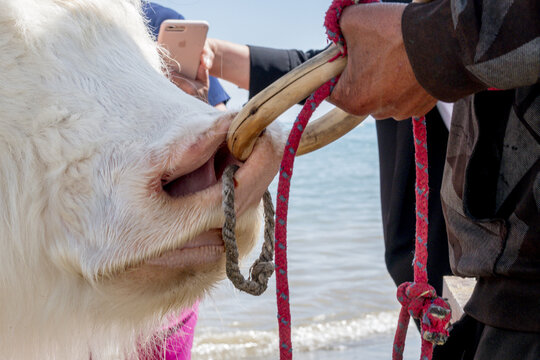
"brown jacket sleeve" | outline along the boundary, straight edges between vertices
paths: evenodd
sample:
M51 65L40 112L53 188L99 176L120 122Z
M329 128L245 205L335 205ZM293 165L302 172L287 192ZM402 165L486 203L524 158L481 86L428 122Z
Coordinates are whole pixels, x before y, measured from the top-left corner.
M540 2L536 0L497 1L493 0L436 0L427 4L410 4L405 10L402 20L402 29L406 50L416 76L421 85L436 98L447 101L454 101L467 95L492 87L500 89L508 89L531 85L539 82L540 68Z

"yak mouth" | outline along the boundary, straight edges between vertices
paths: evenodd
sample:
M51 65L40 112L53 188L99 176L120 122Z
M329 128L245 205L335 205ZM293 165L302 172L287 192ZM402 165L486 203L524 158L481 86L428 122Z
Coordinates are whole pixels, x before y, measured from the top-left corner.
M161 180L162 188L165 193L174 198L186 196L203 190L212 186L219 182L226 167L232 164L241 165L242 163L233 156L228 149L224 142L218 148L203 165L191 172L185 174L169 176L170 175L164 175Z
M221 233L221 229L211 229L200 234L182 246L178 248L168 251L155 258L147 260L145 264L175 269L182 269L214 263L221 259L224 249L224 244Z
M183 171L179 173L173 171L165 174L161 178L162 189L169 197L176 198L184 197L208 189L219 182L227 166L232 164L243 165L230 152L224 141L214 150L206 161L194 170L186 173ZM186 243L177 248L171 249L145 261L147 265L178 270L188 269L199 266L214 264L221 259L225 251L221 228L214 228L200 233Z
M161 178L162 190L171 197L176 198L182 197L205 190L219 182L227 166L232 164L241 165L242 163L234 158L224 142L210 155L207 161L193 171L183 174L166 174ZM154 258L147 260L146 264L153 266L165 267L172 269L182 269L214 263L220 260L224 252L224 243L222 239L221 229L210 229L199 234L182 246L165 252Z
M205 269L213 269L224 261L225 248L222 236L223 215L219 210L222 199L220 185L225 169L230 165L236 165L240 167L234 178L235 194L235 211L237 216L241 216L250 209L255 210L259 204L264 191L277 171L279 160L271 137L265 135L258 141L253 153L244 163L234 157L227 147L225 140L229 123L223 120L214 128L185 147L173 144L165 158L157 157L157 161L165 165L157 176L151 178L150 187L152 196L157 193L164 202L160 200L159 205L165 205L178 216L186 215L182 211L187 207L189 216L200 217L194 220L195 226L189 228L189 233L179 237L173 233L171 239L164 247L153 243L138 264L142 265L142 271L158 271L161 275L180 270ZM255 221L255 217L247 216L246 221ZM174 224L172 219L168 225ZM250 224L246 229L252 229Z

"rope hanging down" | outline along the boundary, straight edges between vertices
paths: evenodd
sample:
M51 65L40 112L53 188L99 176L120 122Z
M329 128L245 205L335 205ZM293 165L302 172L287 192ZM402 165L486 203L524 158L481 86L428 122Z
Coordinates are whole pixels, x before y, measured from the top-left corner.
M402 360L406 335L410 317L420 320L422 340L420 360L428 360L432 359L433 345L443 345L448 337L448 327L451 316L449 306L442 298L438 297L433 287L428 284L427 265L428 253L427 249L428 229L428 200L429 196L428 177L428 164L427 143L426 122L425 117L413 118L413 129L415 152L416 172L415 198L416 202L416 228L415 255L413 260L414 276L414 282L405 282L398 287L397 294L398 301L402 304L394 340L393 355L393 360Z
M252 295L260 295L266 290L269 279L274 271L273 257L274 253L274 211L271 196L267 189L263 197L265 225L264 230L264 241L259 258L252 265L249 272L249 278L247 281L240 271L238 263L238 250L236 242L235 233L236 219L234 207L234 173L240 168L236 165L229 165L225 170L222 177L223 185L223 200L222 205L225 215L225 222L222 231L222 237L224 241L226 253L226 274L236 288Z
M280 168L276 206L276 247L275 251L276 261L276 289L278 317L280 360L292 359L291 324L287 270L287 258L286 254L287 244L287 230L286 232L289 193L294 161L301 137L311 116L320 103L330 95L339 77L339 75L326 83L309 96L294 123L286 144ZM339 27L339 18L344 7L357 2L348 0L343 1L334 1L327 12L325 22L329 39L341 47L342 51L342 56L346 56L346 48L344 39L341 35ZM374 2L378 0L367 0L367 2Z

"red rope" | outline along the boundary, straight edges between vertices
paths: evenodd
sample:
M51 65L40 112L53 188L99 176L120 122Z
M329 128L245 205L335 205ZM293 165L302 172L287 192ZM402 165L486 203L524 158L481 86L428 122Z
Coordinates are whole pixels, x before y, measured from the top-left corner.
M275 232L276 240L275 253L277 298L278 318L280 345L280 359L292 359L291 326L287 272L287 259L286 252L287 244L286 240L287 234L286 228L287 222L288 202L290 186L290 181L292 176L294 160L299 143L304 130L310 118L314 111L323 100L328 97L334 85L337 81L336 77L322 86L311 95L307 99L303 108L295 121L284 150L284 155L281 163L278 186L278 194L276 202L276 219Z
M403 306L400 315L394 343L393 360L402 359L405 338L410 316L422 320L422 351L421 360L431 359L432 355L433 343L444 343L448 335L447 329L450 316L448 304L436 295L435 291L427 282L427 251L428 199L427 148L425 118L413 121L413 128L415 140L415 157L417 165L417 188L416 253L414 263L414 283L404 283L398 287L398 299ZM292 359L291 322L287 273L287 250L286 231L289 193L295 155L303 132L311 116L320 103L329 96L339 77L336 77L324 84L308 98L294 124L285 147L280 169L276 209L276 223L275 227L276 243L275 251L276 263L276 292L277 298L280 356L281 360ZM359 3L379 2L376 0L334 0L325 15L325 25L329 39L342 48L341 56L347 55L346 45L339 26L339 19L345 7Z
M448 336L447 328L451 317L449 305L441 298L437 296L436 291L428 284L427 265L428 253L427 249L428 229L428 202L429 196L428 173L427 135L425 117L413 118L413 130L415 151L416 173L416 185L415 189L416 207L416 227L415 256L413 260L414 276L414 282L405 282L398 287L397 294L398 301L402 304L394 341L393 354L393 360L402 360L406 335L410 317L421 320L420 324L422 337L421 353L420 360L431 360L434 344L444 344Z

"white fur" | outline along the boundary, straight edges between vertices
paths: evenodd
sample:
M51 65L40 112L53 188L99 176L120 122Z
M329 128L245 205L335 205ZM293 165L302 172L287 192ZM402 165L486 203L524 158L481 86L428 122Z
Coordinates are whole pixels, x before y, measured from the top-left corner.
M148 35L137 0L0 0L0 210L0 359L90 359L133 358L139 343L144 343L168 314L189 305L223 276L221 263L218 271L185 275L171 288L146 288L144 279L131 278L130 267L165 250L177 247L202 231L220 226L223 220L219 209L206 207L204 193L173 201L149 192L148 182L214 127L219 114L211 107L181 92L162 75L162 64L155 45ZM257 232L260 213L251 210L239 220L239 231L244 232L243 253L249 249Z

